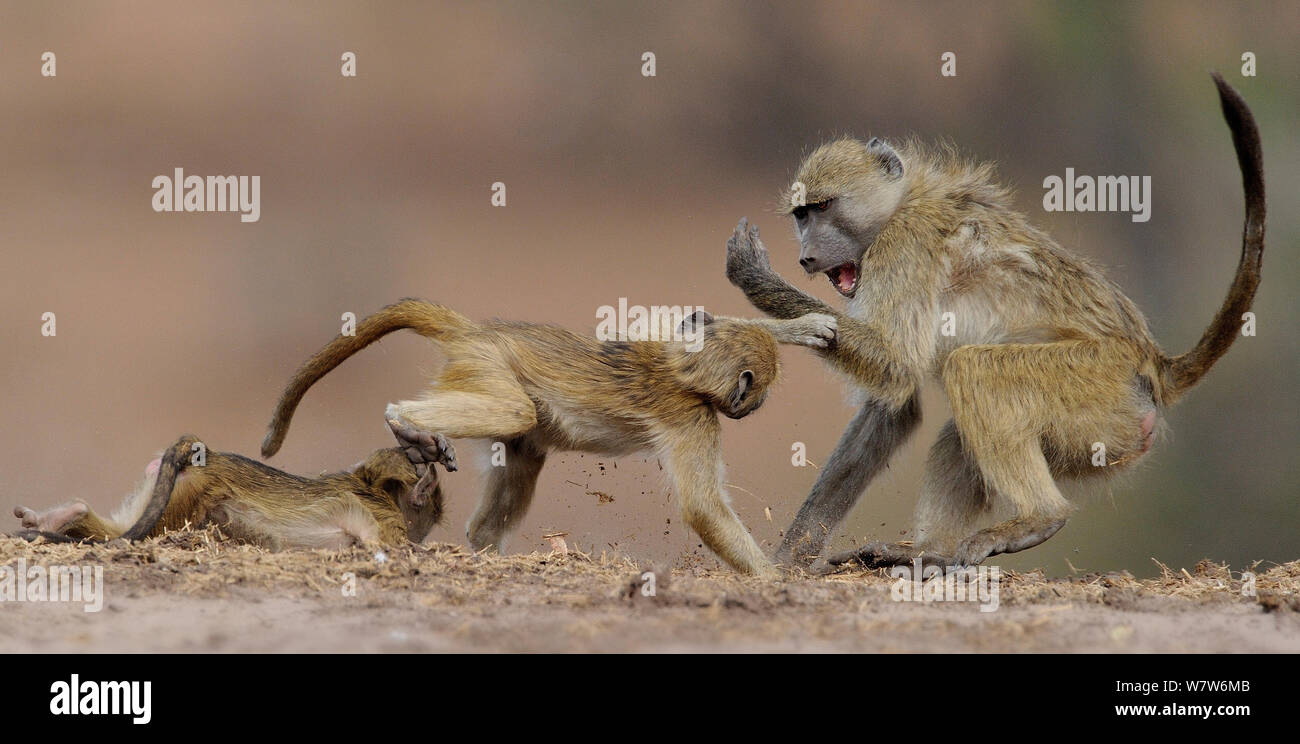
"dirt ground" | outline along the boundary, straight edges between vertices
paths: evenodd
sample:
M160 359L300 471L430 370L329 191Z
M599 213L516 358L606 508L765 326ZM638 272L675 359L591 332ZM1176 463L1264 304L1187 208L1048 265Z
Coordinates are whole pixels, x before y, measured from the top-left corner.
M1300 562L1255 567L1254 597L1242 594L1242 571L1204 561L1190 570L1165 568L1156 579L1136 580L1125 573L1046 579L1039 573L1002 573L996 611L980 612L978 602L894 600L896 580L879 571L847 570L828 576L793 575L774 581L744 578L684 562L665 575L657 572L653 597L645 595L642 573L649 569L620 556L560 553L501 556L476 555L452 545L408 547L379 554L369 551L272 553L224 541L212 530L175 533L134 545L121 542L96 546L32 544L0 537L0 566L103 565L103 610L89 614L76 602L0 601L0 652L695 652L940 652L963 651L1199 652L1300 652Z

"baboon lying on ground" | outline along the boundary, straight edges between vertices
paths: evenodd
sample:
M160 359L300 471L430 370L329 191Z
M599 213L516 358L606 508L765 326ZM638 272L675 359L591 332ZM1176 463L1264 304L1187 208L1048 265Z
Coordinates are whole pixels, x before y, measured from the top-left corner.
M218 525L228 536L275 550L290 548L339 548L368 543L392 545L421 541L442 516L443 496L435 473L423 479L425 467L413 465L400 448L380 449L350 470L309 478L292 475L239 455L207 451L196 437L184 436L147 466L143 483L107 518L94 512L78 499L40 512L20 505L13 510L26 529L16 534L33 541L37 536L56 541L105 541L120 537L135 540L188 526Z

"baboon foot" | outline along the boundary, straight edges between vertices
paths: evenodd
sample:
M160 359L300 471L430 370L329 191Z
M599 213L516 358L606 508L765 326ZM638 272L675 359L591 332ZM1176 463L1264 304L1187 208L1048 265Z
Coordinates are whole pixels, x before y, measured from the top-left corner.
M456 471L458 467L454 448L448 439L441 434L429 432L395 419L388 419L388 424L399 444L410 461L419 468L420 464L431 466L436 463L440 463L450 472ZM422 483L428 473L424 472L421 479ZM431 489L433 485L425 484L425 487Z
M960 543L955 553L956 565L967 566L975 566L994 555L1018 552L1040 544L1056 533L1066 523L1066 519L1048 519L1022 518L1001 523L980 531Z
M944 567L954 565L952 557L938 552L919 549L910 545L875 541L853 550L843 552L829 557L825 562L829 567L855 563L868 568L884 568L903 565L910 566L919 558L923 567L939 566ZM825 573L834 569L826 568Z
M50 532L58 532L67 525L88 513L89 508L83 501L75 501L56 506L41 512L22 506L14 507L13 514L20 519L22 527L39 531Z

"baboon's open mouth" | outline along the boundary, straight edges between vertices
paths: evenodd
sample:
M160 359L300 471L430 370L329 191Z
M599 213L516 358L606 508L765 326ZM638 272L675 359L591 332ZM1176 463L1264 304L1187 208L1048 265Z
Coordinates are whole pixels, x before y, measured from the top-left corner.
M841 295L852 298L858 284L859 272L856 263L848 262L835 267L825 272L834 287Z

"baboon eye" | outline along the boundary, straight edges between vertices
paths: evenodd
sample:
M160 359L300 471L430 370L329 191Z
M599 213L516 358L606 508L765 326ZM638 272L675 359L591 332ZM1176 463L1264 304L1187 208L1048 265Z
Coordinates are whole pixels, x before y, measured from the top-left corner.
M817 211L825 211L829 206L832 200L828 199L816 203L812 205Z

